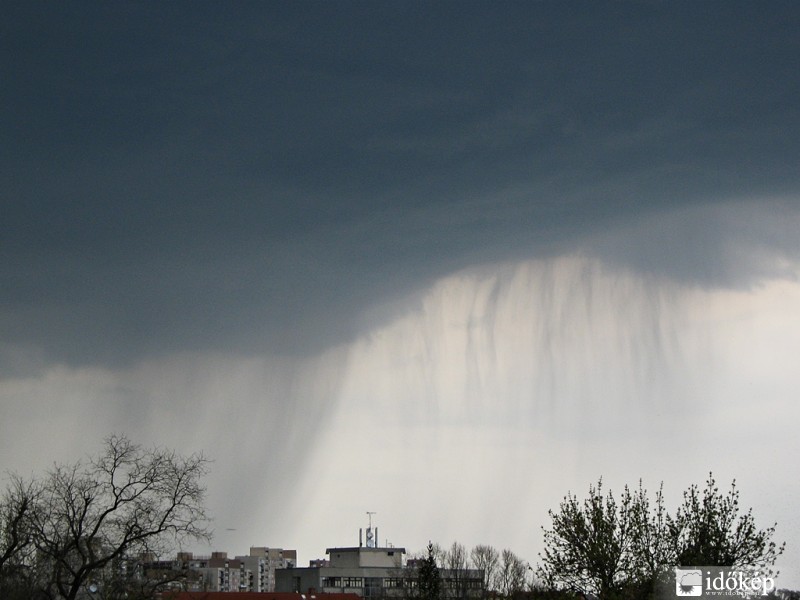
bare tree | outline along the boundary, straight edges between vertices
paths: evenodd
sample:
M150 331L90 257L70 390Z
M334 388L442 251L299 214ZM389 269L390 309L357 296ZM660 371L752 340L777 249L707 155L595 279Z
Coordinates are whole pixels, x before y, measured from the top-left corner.
M447 571L448 595L454 598L462 599L466 597L467 589L467 571L469 567L466 547L455 540L450 548L444 553L444 566Z
M0 570L20 560L21 556L31 544L29 523L30 516L34 506L37 495L33 484L24 482L19 476L12 475L0 504Z
M104 453L88 462L55 466L41 483L41 491L31 521L37 553L42 562L38 568L46 574L41 585L48 596L74 600L85 586L108 577L108 571L121 568L130 557L163 551L169 543L187 539L208 539L210 534L204 507L205 488L201 485L210 463L201 453L185 457L161 448L146 449L129 441L125 436L111 436L106 440Z
M499 553L494 547L487 545L477 545L471 550L470 557L474 568L483 571L483 593L485 597L489 591L495 589L495 579L497 574L499 561Z
M423 556L428 556L432 550L432 555L436 563L439 567L443 568L445 562L446 554L446 550L438 543L434 542L432 545L423 552Z
M39 492L35 482L26 482L16 475L12 475L0 502L0 598L31 597L31 563L34 557L33 553L34 549L31 524L32 515L38 500Z
M450 548L445 553L445 557L444 564L446 568L456 570L464 570L468 568L468 561L466 549L463 544L456 541L454 541Z
M528 566L525 562L509 549L504 549L500 555L498 574L499 591L502 596L506 598L511 598L516 593L524 590L526 585Z

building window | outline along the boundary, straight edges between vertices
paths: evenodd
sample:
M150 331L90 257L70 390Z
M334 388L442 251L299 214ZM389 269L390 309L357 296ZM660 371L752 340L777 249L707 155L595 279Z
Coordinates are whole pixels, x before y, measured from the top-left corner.
M382 595L382 587L383 579L374 577L370 577L365 579L364 597L369 598L373 598L378 597Z
M359 577L342 577L342 587L349 588L363 588L363 578Z

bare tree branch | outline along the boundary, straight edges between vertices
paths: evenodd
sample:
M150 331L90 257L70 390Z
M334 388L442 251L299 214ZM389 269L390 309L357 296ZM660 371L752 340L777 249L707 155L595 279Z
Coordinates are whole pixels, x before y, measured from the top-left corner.
M164 448L145 448L132 442L125 436L113 435L106 439L103 452L94 458L70 465L55 465L42 480L33 482L26 489L20 479L12 479L12 491L7 493L2 506L4 516L0 554L2 567L18 553L21 545L33 550L27 561L36 575L36 587L44 597L74 600L89 582L102 579L120 581L112 572L142 553L165 550L172 544L188 538L206 540L210 537L209 520L204 509L205 491L202 481L208 472L209 462L202 454L183 456ZM18 527L24 521L25 529Z

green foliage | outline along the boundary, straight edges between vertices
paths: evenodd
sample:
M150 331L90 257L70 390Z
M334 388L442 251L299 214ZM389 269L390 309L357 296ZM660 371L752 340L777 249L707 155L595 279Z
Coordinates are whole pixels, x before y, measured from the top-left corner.
M683 500L673 517L666 512L662 485L652 502L640 482L638 490L633 494L626 485L618 500L611 492L603 496L601 482L589 488L589 497L581 502L575 495L567 494L557 512L549 511L553 528L543 529L545 548L536 574L550 587L586 594L596 594L603 598L643 598L651 596L658 577L668 568L675 566L730 566L736 568L753 567L768 573L785 547L772 541L776 525L762 530L756 527L751 509L740 515L739 494L734 481L728 494L721 493L710 473L703 492L695 484L684 493Z
M768 572L783 551L786 544L777 545L772 539L775 532L775 525L763 530L757 529L751 509L740 515L739 493L734 480L727 494L722 494L710 473L703 492L694 484L684 494L682 504L669 524L671 537L675 548L675 564L683 566L702 565L732 566L738 568L755 567Z
M575 591L598 593L605 598L619 591L624 583L629 580L633 566L632 554L630 550L632 542L633 500L627 486L618 502L611 493L603 495L601 479L596 486L590 486L588 498L581 503L575 495L568 494L562 502L558 512L549 511L553 529L544 530L545 550L536 574L549 586L566 588Z

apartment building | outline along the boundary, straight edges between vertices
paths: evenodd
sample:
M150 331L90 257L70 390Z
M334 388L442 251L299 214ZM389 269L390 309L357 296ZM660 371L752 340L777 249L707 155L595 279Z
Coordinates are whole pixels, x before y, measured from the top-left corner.
M406 597L412 594L417 582L417 569L403 563L405 549L396 547L329 547L326 552L329 558L315 566L304 568L289 568L276 571L276 592L292 592L310 595L316 593L350 593L369 599ZM449 597L467 599L482 597L483 572L479 570L465 569L460 571L440 570L443 588Z
M250 591L275 592L275 573L277 569L293 568L297 566L297 554L296 550L289 550L280 548L258 547L250 547L249 556L245 557L236 557L244 562L250 568L259 570L259 588Z
M295 567L297 560L296 550L262 547L251 547L249 556L228 557L227 552L214 552L209 556L194 555L190 552L179 552L175 561L163 561L160 565L161 569L167 569L185 574L181 582L183 588L189 591L218 592L275 592L275 571L280 568Z

